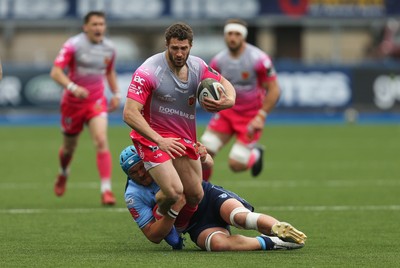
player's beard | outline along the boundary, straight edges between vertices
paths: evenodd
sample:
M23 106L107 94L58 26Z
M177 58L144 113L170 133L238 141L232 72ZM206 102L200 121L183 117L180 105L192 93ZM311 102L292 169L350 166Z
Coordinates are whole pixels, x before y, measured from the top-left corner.
M168 56L170 61L174 66L175 67L180 68L184 66L185 66L187 60L189 56L189 52L186 57L187 58L182 59L178 61L175 60L173 56L170 52L168 52Z
M237 41L239 42L229 42L228 44L228 48L231 53L236 53L241 49L243 42L241 41Z

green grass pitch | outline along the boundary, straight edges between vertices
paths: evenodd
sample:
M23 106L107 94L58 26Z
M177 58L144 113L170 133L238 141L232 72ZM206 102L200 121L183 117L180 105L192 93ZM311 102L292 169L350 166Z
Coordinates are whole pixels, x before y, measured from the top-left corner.
M141 233L124 206L123 197L125 177L119 167L118 156L121 150L130 143L128 127L114 126L109 128L110 145L113 156L113 189L118 199L117 207L105 208L100 205L99 181L95 165L94 149L86 130L82 135L77 152L72 164L70 178L65 196L57 199L53 192L53 184L58 168L57 152L61 139L58 127L0 127L0 254L0 267L340 267L399 267L400 205L400 125L267 125L262 141L266 148L263 173L258 177L252 178L249 172L234 174L227 167L228 147L215 158L216 167L212 181L240 194L253 204L258 212L267 213L283 221L287 221L307 234L308 238L305 248L294 251L270 251L209 253L200 251L187 237L185 250L172 252L165 242L157 245L147 241ZM256 231L232 230L236 233L255 235Z

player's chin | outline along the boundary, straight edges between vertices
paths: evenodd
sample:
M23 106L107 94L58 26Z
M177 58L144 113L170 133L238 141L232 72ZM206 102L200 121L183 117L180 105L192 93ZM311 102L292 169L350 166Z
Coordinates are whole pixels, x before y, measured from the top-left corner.
M183 59L179 60L175 59L174 64L176 67L183 67L186 63L187 62Z

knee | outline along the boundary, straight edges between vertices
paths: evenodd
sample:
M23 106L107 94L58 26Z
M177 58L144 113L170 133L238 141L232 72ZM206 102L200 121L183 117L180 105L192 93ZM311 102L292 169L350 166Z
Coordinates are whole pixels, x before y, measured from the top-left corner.
M108 144L106 136L102 135L96 135L94 138L94 144L96 148L98 151L102 151L108 149Z
M234 172L239 172L243 171L247 169L247 165L244 164L237 161L233 159L229 159L229 165L230 169Z
M193 193L185 195L186 199L187 204L195 206L196 205L200 203L204 195L202 188L201 187L201 191L197 191Z
M251 153L251 151L246 145L238 143L235 143L232 148L229 155L229 165L232 171L237 172L243 171L246 170L250 159Z
M166 194L166 199L165 197L167 203L173 204L177 202L178 200L182 199L184 195L183 190L184 189L177 189L173 188L171 189Z
M230 249L229 244L227 240L228 238L226 234L220 231L217 231L212 233L206 238L205 245L205 249L208 251L226 251Z

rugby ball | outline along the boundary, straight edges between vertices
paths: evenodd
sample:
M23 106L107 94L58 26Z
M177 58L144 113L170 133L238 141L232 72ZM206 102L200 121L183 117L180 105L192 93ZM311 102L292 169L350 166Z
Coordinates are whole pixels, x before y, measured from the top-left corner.
M220 95L218 89L216 88L220 87L224 92L225 90L221 83L220 84L217 80L210 78L206 78L199 83L197 90L197 98L200 105L202 105L202 102L206 96L207 97L216 100L220 100Z

